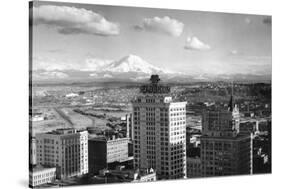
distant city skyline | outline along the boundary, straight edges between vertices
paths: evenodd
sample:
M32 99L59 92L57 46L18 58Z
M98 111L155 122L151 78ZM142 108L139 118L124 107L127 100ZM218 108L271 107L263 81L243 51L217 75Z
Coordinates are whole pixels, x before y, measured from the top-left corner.
M98 68L97 65L103 65L113 61L117 61L126 56L132 54L140 57L151 65L171 71L194 75L210 74L214 75L223 74L244 74L271 75L271 17L262 15L235 14L181 10L111 6L45 2L35 2L33 12L33 70L62 71L46 73L53 77L63 78L67 76L62 70L93 71Z

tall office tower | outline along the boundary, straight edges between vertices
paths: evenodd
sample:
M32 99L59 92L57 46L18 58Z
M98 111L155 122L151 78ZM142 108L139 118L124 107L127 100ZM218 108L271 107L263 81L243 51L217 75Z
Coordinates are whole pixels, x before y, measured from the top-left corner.
M152 75L150 79L151 83L140 87L141 94L133 100L132 104L133 106L133 143L135 164L135 168L144 169L148 169L152 168L156 171L158 179L173 179L186 177L186 102L173 102L171 96L169 98L170 88L159 83L160 80L158 75Z
M37 146L36 144L37 154L37 163L42 165L49 166L55 166L57 169L57 178L65 178L84 174L88 173L88 131L78 131L74 129L58 129L47 133L36 134L36 138Z
M251 134L245 134L239 133L239 122L240 120L238 107L233 105L233 101L232 96L227 110L205 110L203 113L203 117L202 122L203 126L201 140L201 153L202 175L206 177L211 176L231 175L250 174L252 173L252 138Z

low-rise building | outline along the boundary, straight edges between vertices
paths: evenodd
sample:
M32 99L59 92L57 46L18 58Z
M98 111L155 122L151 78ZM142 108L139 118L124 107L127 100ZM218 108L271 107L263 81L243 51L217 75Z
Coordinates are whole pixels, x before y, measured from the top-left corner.
M36 166L31 169L29 173L29 185L30 187L34 187L45 184L54 182L56 178L56 167L46 168L42 166Z
M46 118L45 117L41 115L34 115L34 117L33 115L31 119L33 122L42 121Z
M123 162L127 160L128 160L128 148L129 138L116 138L118 139L107 140L107 161L108 163L117 162Z
M187 177L190 178L194 178L201 177L202 175L201 169L202 169L201 165L200 152L200 148L198 147L190 147L192 148L188 148L187 151L186 167Z
M186 161L187 169L187 178L195 178L200 177L202 176L201 169L201 161L200 157L187 157Z
M110 170L111 169L103 169L99 171L99 174L91 178L99 178L99 182L97 179L96 182L99 183L107 183L126 182L146 182L155 181L157 180L156 171L151 168L152 169L139 170L138 168L137 170L131 169L125 169L125 167L123 166L119 166L114 169Z
M76 93L68 93L70 94L66 94L65 97L70 98L78 97L80 95Z
M64 178L86 174L88 173L88 132L83 130L80 131L75 129L69 128L64 129L58 129L50 132L44 133L40 133L36 134L36 160L38 165L44 165L58 168L57 169L57 178Z
M256 134L254 133L258 132L258 126L257 122L242 122L244 123L240 123L239 128L239 132L245 134L250 134L248 133Z
M117 162L124 162L130 160L129 156L128 151L130 139L128 138L111 138L111 139L104 137L95 137L97 138L93 138L89 139L88 143L89 143L88 149L89 153L89 172L91 173L98 174L99 170L106 168L107 168L107 164Z
M152 168L149 170L136 172L134 175L134 179L133 182L148 182L155 181L157 180L156 175L156 173Z

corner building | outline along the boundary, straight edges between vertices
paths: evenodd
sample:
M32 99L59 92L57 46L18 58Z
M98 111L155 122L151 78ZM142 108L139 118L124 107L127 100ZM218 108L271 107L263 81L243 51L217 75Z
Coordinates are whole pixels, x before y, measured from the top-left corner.
M160 79L159 79L158 75L152 75L150 79L151 83L146 85L141 86L140 90L141 94L133 100L132 104L133 106L133 141L135 168L141 170L153 168L156 171L157 179L169 179L186 178L186 102L173 102L172 97L169 97L170 87L159 84Z
M59 129L46 133L36 134L37 163L41 165L47 166L51 166L56 167L57 171L57 178L65 178L69 177L82 175L88 173L88 131L78 131L74 129Z

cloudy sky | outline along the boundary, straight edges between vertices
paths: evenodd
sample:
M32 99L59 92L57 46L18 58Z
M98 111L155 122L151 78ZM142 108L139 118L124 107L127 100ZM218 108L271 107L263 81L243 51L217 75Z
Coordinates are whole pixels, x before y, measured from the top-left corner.
M36 2L33 11L33 69L60 70L66 69L89 70L94 69L97 65L119 59L130 54L136 55L155 66L168 69L172 71L190 74L234 74L238 73L247 74L271 74L271 17L260 15L225 14L221 13L199 12L180 10L155 9L77 4Z

